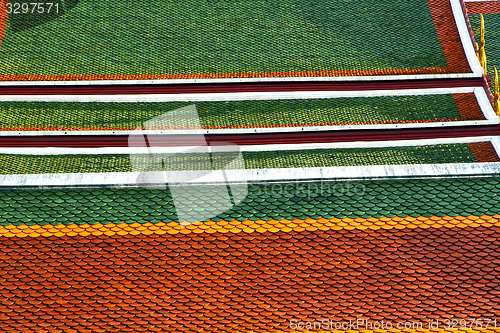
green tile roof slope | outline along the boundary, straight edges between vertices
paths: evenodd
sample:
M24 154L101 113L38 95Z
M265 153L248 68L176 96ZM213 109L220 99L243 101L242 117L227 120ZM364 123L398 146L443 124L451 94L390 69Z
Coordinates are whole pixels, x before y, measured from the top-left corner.
M203 127L209 128L279 127L363 124L424 122L436 121L485 120L473 93L413 96L396 96L340 98L256 100L199 102L118 103L85 102L0 102L0 130L131 130L143 125L148 120L167 112L190 105L195 105Z
M498 157L490 156L484 159L475 155L471 148L470 144L443 144L419 146L372 148L348 148L268 151L242 152L245 169L286 168L322 167L341 166L372 165L407 164L465 163L498 161ZM128 172L133 171L131 161L132 157L135 166L140 165L144 168L152 163L152 156L145 154L136 154L132 156L124 154L83 155L30 155L0 154L0 174L27 174L62 173L117 172ZM164 161L166 170L195 170L211 168L205 154L189 153L169 154L153 155L155 159L161 157ZM495 154L490 143L483 143L482 151L489 151L491 156ZM237 156L232 153L224 155L216 155L216 158L231 160Z
M30 13L10 14L0 50L0 74L33 76L48 75L89 75L88 79L96 79L92 75L120 77L130 75L172 75L182 78L195 74L210 76L228 73L254 73L402 69L442 67L447 66L427 2L419 0L396 2L388 0L365 0L362 4L346 0L321 2L296 0L274 1L259 1L255 0L233 1L188 0L155 2L142 0L132 2L123 0L84 1L67 0L59 2L59 13L44 14ZM27 0L19 0L18 3L31 3Z
M500 176L489 178L470 178L373 181L342 183L331 183L325 182L249 184L247 197L231 209L217 216L211 220L251 220L324 218L391 217L446 216L493 215L500 212ZM107 189L15 190L3 188L0 192L0 207L3 212L0 216L0 225L69 224L172 222L176 220L175 210L169 190L153 189L121 188ZM207 203L216 202L219 191L214 195L205 188L206 194L195 199L191 194L184 196L177 190L176 199L199 206L201 198Z
M414 164L455 163L465 163L478 162L478 159L472 153L467 144L441 144L437 145L373 148L316 149L312 150L286 151L266 151L251 153L253 154L244 153L246 168L252 169L269 168L291 168L314 167L345 166L367 165Z

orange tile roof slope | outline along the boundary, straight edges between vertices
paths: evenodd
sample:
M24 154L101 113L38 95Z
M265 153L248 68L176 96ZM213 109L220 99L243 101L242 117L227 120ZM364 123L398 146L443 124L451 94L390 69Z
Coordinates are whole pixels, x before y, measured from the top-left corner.
M499 312L500 231L499 178L424 180L365 182L365 191L326 197L326 192L299 195L289 188L290 193L250 193L246 201L225 214L233 219L221 218L184 225L168 221L169 201L156 208L156 201L161 202L160 193L142 190L55 191L47 194L50 200L28 199L37 192L2 193L4 208L11 217L2 220L0 231L0 327L2 332L270 332L292 331L290 324L295 319L302 322L329 319L335 322L361 317L372 321L421 322L459 318L481 318L494 320ZM291 214L289 218L273 219L275 214ZM165 222L146 223L162 217Z
M365 230L354 229L249 233L206 233L97 236L1 238L2 299L0 303L2 332L38 332L47 330L51 332L198 332L203 329L225 332L238 332L287 330L291 320L308 321L327 319L343 321L360 317L376 321L426 322L431 319L472 318L495 318L500 310L498 286L499 282L500 261L498 257L500 230L498 226L475 225L466 227L416 228ZM444 223L444 219L435 217L434 224Z

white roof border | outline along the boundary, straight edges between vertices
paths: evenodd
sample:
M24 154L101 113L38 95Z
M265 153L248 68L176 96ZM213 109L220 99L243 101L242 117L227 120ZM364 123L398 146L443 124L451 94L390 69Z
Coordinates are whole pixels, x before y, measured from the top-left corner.
M500 162L492 163L462 163L440 164L402 165L382 165L335 167L297 168L254 169L228 170L217 172L214 178L214 172L209 172L204 176L191 180L179 183L175 179L185 179L191 175L189 172L181 171L164 172L164 176L168 181L168 185L175 184L179 185L212 184L247 182L302 180L366 180L404 177L408 179L412 178L433 177L456 177L500 175ZM9 175L0 175L0 187L28 187L39 186L43 187L80 186L134 186L141 187L138 183L139 172L120 172L118 173L76 173ZM147 184L148 187L161 184Z
M148 178L161 176L169 184L185 185L194 184L213 184L247 182L297 180L328 179L343 180L364 179L397 178L444 177L477 176L500 175L500 162L487 162L485 163L459 163L437 164L347 166L333 167L287 168L221 170L212 171L208 170L194 171L195 175L202 175L198 177L193 177L193 171L173 171L154 173ZM139 186L138 177L148 173L132 172L113 172L111 173L69 173L0 175L0 187L61 186ZM294 149L356 148L363 147L392 147L452 143L491 142L500 157L500 137L486 137L457 138L376 142L366 142L292 145L248 146L246 151L272 150L290 150L290 146ZM37 154L40 155L44 152L48 155L71 153L80 153L80 148L47 148ZM123 153L115 148L85 148L90 153L108 154L114 151L115 154ZM14 153L15 148L1 148L0 153ZM41 149L28 148L20 153L29 154ZM128 153L142 153L137 148ZM191 147L182 147L185 152ZM149 187L158 184L148 184ZM176 150L166 152L180 152Z

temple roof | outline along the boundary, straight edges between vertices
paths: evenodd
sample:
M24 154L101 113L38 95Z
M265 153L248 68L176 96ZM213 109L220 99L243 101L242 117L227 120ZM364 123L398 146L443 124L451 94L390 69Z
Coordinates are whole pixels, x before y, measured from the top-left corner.
M85 1L67 1L43 16L14 8L7 18L2 19L3 23L0 53L0 80L8 81L130 80L244 78L296 78L364 76L464 74L473 72L467 53L473 52L470 46L468 51L464 49L461 39L468 38L465 24L459 1L436 0L424 1L411 0L403 2L372 0L362 2L342 1L315 3L291 0L279 3L250 0L242 2L226 1L220 2L183 0L158 4L154 2L101 1L97 3Z
M490 95L490 78L485 76L478 13L486 13L488 70L499 61L496 34L500 5L487 1L432 0L242 1L67 1L52 3L52 12L16 12L16 2L0 3L0 332L103 333L111 332L258 333L310 332L415 333L498 333L500 305L500 143L498 94Z

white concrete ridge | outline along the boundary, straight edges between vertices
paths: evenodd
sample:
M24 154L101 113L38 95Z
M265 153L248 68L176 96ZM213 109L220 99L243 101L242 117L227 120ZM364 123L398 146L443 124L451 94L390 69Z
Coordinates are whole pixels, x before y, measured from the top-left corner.
M492 121L497 124L500 122L500 118L499 117L496 113L490 101L484 88L482 87L480 88L474 88L474 93L475 95L481 110L486 119Z
M206 175L192 180L189 171L179 171L161 172L161 177L149 179L158 179L158 182L153 182L148 185L164 184L163 178L169 184L217 184L227 182L227 179L241 182L258 181L314 180L327 179L335 180L359 179L357 180L400 177L410 178L431 177L449 177L472 176L500 175L500 162L494 163L462 163L440 164L404 165L386 165L364 166L300 168L252 169L228 170L215 172L206 171ZM75 173L16 175L0 175L0 186L39 186L118 185L127 185L138 186L138 178L141 172L121 172L119 173ZM176 181L179 179L191 179L187 181Z
M482 76L484 71L477 57L475 50L474 45L472 40L467 26L465 17L460 0L450 0L452 9L456 24L462 44L464 50L471 69L472 69L473 73Z
M242 182L247 181L272 181L310 179L369 179L399 177L414 178L430 176L436 177L443 176L449 177L491 175L500 174L500 162L496 163L463 163L441 164L396 165L356 166L300 168L240 169L236 170L200 171L178 171L150 173L151 177L144 177L140 179L159 179L170 184L179 183L175 180L196 179L181 183L223 183L229 180ZM137 185L138 176L146 173L134 172L119 172L115 173L75 173L0 175L0 186L53 186L100 185ZM443 144L483 142L491 142L497 153L500 154L500 137L482 136L484 137L453 138L372 142L325 143L305 144L263 145L240 146L241 151L270 151L324 149L419 146ZM123 148L111 147L109 148L0 148L0 154L52 155L71 154L127 154L176 153L189 152L193 147L154 147L150 150L146 147ZM215 145L211 151L226 151L225 146L220 149ZM202 177L189 177L190 175L197 176L206 174Z
M115 102L126 103L149 102L188 102L211 101L232 101L265 100L302 99L362 97L401 96L428 95L433 95L463 93L473 93L475 89L484 90L484 87L476 87L436 88L414 89L344 91L298 91L276 92L243 92L221 93L194 93L172 94L131 94L109 95L0 95L0 102L78 102L82 103L89 102Z
M498 156L500 156L500 137L496 136L494 137L492 137L490 142L494 148Z

